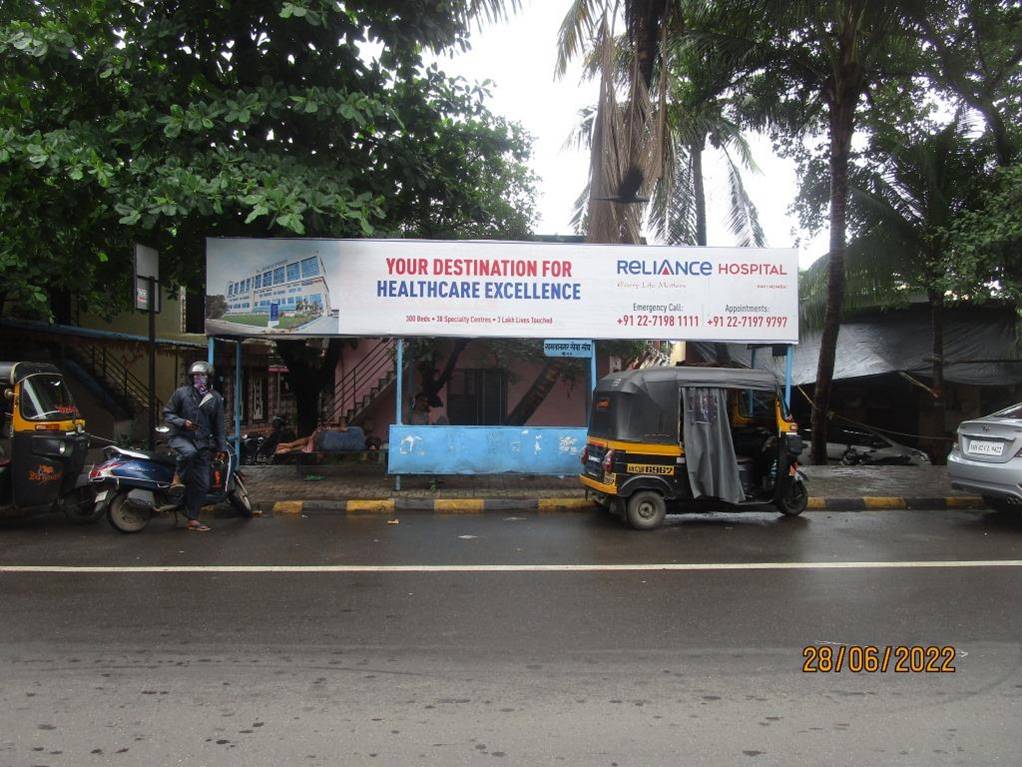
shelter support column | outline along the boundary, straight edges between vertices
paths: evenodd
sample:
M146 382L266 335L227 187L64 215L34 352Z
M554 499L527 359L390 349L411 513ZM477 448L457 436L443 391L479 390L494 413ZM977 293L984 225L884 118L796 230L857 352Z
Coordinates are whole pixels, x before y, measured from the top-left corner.
M399 338L396 341L395 398L395 424L402 425L402 398L404 360L403 347L403 339ZM395 490L400 492L401 486L401 478L400 474L395 474ZM395 446L389 445L389 449L393 450Z
M242 377L242 341L239 339L236 344L235 367L234 425L235 447L236 455L240 464L241 456L241 432L242 398L244 395L244 389Z

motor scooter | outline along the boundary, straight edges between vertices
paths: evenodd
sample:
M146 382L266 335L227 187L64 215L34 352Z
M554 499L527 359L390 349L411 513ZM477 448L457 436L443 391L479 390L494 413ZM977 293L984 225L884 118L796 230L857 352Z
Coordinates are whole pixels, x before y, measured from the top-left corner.
M89 475L90 482L95 491L95 508L97 516L105 512L110 523L117 530L124 533L138 533L146 527L153 514L175 514L183 510L183 497L170 491L176 460L172 452L153 452L109 446L104 449L105 461L93 467ZM227 502L243 517L252 517L253 510L243 477L237 469L237 458L230 449L212 462L209 491L202 505L212 505ZM165 434L170 430L165 426L157 427L157 432Z

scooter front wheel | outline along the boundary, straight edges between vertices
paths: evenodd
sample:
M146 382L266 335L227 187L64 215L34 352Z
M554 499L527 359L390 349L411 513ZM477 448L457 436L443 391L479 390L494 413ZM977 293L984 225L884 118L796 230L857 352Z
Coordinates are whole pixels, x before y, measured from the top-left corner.
M253 509L247 489L240 478L241 477L235 476L232 489L228 496L228 500L231 506L243 517L253 517Z
M123 533L138 533L146 527L152 515L152 510L134 507L129 504L126 493L119 493L110 503L107 514L109 523L117 530Z

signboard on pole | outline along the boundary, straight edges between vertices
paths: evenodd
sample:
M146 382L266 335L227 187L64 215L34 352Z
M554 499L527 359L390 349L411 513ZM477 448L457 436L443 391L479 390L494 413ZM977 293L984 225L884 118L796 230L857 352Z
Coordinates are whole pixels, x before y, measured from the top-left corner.
M208 335L400 336L700 340L747 343L796 343L798 339L797 249L664 247L530 242L378 240L290 240L214 239L207 240L207 305L226 306L222 314L207 320ZM287 322L271 328L270 307L274 302Z
M593 353L593 342L590 340L544 340L544 353L546 357L587 358L592 357Z
M161 296L158 288L159 276L159 262L158 251L153 248L137 244L134 247L134 276L133 283L135 308L144 311L149 311L149 277L156 282L157 288L154 293L155 302L154 311L158 314L161 310Z

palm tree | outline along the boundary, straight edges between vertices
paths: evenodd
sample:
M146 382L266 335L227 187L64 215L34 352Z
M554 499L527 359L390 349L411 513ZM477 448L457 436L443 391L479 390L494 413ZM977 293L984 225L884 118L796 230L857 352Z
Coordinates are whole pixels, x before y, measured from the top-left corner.
M574 0L560 29L556 74L562 77L570 60L585 55L589 72L600 77L599 99L592 117L587 239L593 242L638 242L642 210L635 204L645 202L650 187L662 176L664 155L666 80L668 71L669 41L680 29L681 17L676 4L662 0ZM658 94L657 105L650 100L653 92ZM624 32L618 36L618 24L624 25Z
M853 179L851 214L859 233L847 249L845 297L844 307L848 310L903 304L920 291L926 294L931 310L935 436L941 436L944 428L944 312L947 290L944 280L950 223L970 203L978 179L982 178L983 162L967 135L971 126L958 115L945 128L907 142L902 135L884 134L873 139L870 155L878 160L878 168ZM803 282L802 312L810 325L819 320L823 294L821 277L827 264L816 263L808 272Z
M791 136L802 136L823 125L828 139L830 244L827 262L827 295L812 415L813 461L826 462L826 418L831 394L836 345L844 297L848 176L852 141L861 102L872 86L886 78L888 64L903 54L911 35L903 21L914 0L830 0L821 3L808 0L719 0L705 5L710 10L700 16L698 28L688 32L705 46L714 46L744 75L735 79L746 102L743 114L752 119L755 127L769 127Z

